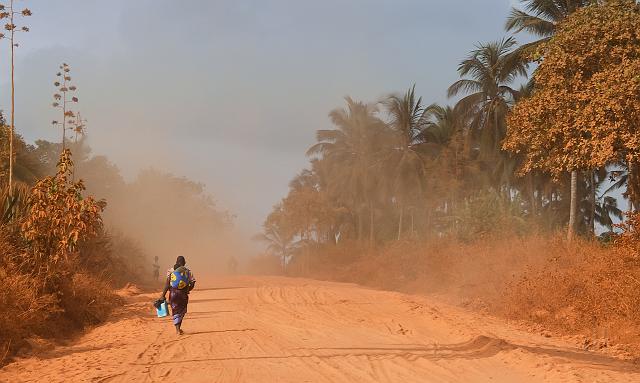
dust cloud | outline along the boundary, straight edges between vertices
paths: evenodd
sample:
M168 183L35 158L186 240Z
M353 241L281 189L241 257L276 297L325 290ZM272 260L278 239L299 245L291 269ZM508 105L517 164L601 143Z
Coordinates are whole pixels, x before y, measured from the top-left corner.
M237 225L234 214L227 210L216 201L211 192L204 184L155 168L142 169L129 181L122 177L120 169L104 156L87 156L76 160L77 176L85 182L87 193L106 200L108 204L104 214L104 220L107 230L131 239L146 256L149 269L156 255L159 259L161 271L172 267L178 254L185 256L190 267L199 275L217 275L232 272L230 262L240 263L255 252L255 244L247 240L250 236ZM75 152L82 153L82 149Z

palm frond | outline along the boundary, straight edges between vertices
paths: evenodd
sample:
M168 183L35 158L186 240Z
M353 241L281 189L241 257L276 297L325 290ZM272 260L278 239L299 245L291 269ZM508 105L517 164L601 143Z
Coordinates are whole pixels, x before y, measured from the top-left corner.
M531 15L517 8L513 8L507 19L504 30L516 33L526 32L536 36L545 37L551 36L555 31L556 26L554 22L548 20L536 15Z
M466 79L460 79L453 83L448 89L448 97L452 97L456 96L461 93L481 92L483 89L483 84L476 80Z

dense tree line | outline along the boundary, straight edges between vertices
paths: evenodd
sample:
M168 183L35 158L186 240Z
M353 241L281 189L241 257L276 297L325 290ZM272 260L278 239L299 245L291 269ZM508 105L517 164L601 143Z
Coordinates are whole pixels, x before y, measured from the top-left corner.
M119 168L102 155L93 155L84 135L80 140L67 140L66 145L72 155L74 165L71 179L82 180L87 194L109 203L103 214L106 230L116 233L122 233L138 242L148 254L158 255L162 259L169 259L177 253L193 251L199 253L205 249L232 225L232 215L221 209L207 192L204 185L166 172L151 168L140 171L134 179L128 182L122 176ZM15 154L14 189L22 191L11 196L5 194L3 198L3 215L7 217L4 223L10 223L12 217L19 220L18 214L27 204L26 196L30 193L30 188L43 178L56 174L57 166L63 149L62 144L37 139L34 145L27 144L17 134L14 140ZM8 160L5 156L0 163L0 181L6 182ZM0 149L8 147L6 137L0 137Z
M457 66L460 79L451 85L446 93L457 102L450 106L425 103L416 93L415 85L403 94L393 94L371 103L346 98L346 105L329 113L332 128L317 131L317 142L306 151L311 164L291 181L289 193L265 220L262 238L268 242L270 252L281 257L284 265L292 257L309 253L314 247L351 240L375 245L405 238L434 238L454 236L467 241L490 233L558 230L569 226L568 234L595 235L597 226L612 232L614 219L621 219L624 209L610 193L620 187L635 209L638 203L637 151L640 147L636 127L640 125L640 51L640 11L635 0L588 1L557 1L525 0L522 9L513 9L506 23L506 30L515 33L526 32L540 39L520 46L512 36L479 45Z

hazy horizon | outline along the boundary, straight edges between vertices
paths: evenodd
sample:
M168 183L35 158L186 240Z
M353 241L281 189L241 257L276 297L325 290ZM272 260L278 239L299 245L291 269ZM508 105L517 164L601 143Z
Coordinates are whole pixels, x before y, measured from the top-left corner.
M314 142L315 130L331 126L326 114L332 109L343 105L344 95L371 102L391 92L403 92L414 83L425 103L447 103L446 88L457 79L456 66L476 44L504 37L503 24L513 2L507 0L445 1L331 1L323 2L297 1L245 2L193 1L180 8L168 1L124 1L72 0L56 3L40 0L18 1L16 6L31 8L33 16L25 20L32 31L19 35L16 68L16 130L30 142L40 138L59 142L59 131L50 125L57 115L51 106L55 74L62 61L70 64L80 100L76 108L88 121L88 142L95 154L106 154L129 179L141 169L152 166L205 184L220 206L236 214L238 226L247 233L256 232L273 205L286 195L288 181L308 163L303 152ZM9 110L7 77L0 79L0 109ZM2 61L1 73L6 73L7 60ZM5 58L8 43L0 46Z

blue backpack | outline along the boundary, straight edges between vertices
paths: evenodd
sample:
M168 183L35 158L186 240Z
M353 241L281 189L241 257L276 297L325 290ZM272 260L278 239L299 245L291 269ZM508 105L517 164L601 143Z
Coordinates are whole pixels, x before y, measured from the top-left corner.
M182 290L189 286L189 273L188 269L182 266L174 270L170 275L170 286L174 288Z

